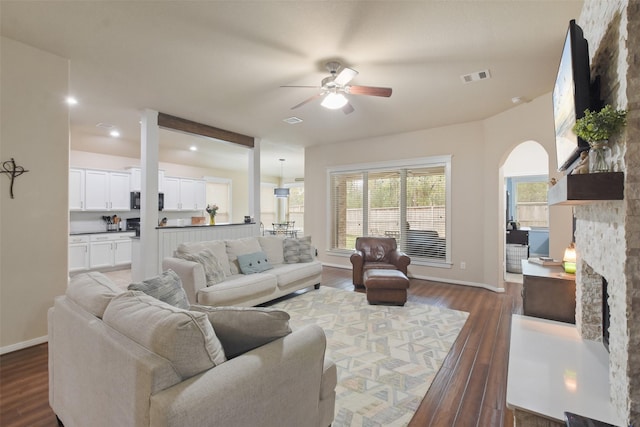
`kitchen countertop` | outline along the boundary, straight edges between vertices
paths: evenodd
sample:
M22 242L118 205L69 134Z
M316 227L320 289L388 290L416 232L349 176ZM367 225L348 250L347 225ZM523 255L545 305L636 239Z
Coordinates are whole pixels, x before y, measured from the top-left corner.
M179 226L159 226L155 229L172 229L191 228L214 227L234 226L243 225L255 225L255 222L250 223L246 223L218 223L214 225L204 224L193 225L191 224L187 224Z
M92 231L86 232L70 232L69 234L70 236L81 235L85 235L104 234L125 233L135 233L135 230L121 230L117 231L96 231L90 232Z

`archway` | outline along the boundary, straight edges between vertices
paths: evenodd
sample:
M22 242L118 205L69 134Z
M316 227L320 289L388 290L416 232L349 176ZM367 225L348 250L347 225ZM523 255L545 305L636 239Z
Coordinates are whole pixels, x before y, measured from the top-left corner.
M533 256L549 256L549 213L547 199L547 195L549 176L549 160L547 152L542 145L535 141L530 140L517 144L508 155L502 167L501 175L504 179L504 232L504 280L511 282L522 282L520 260Z

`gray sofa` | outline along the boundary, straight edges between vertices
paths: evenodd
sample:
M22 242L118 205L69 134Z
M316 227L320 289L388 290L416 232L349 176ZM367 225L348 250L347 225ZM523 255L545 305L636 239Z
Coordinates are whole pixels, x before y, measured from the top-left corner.
M315 250L311 245L310 237L298 239L288 239L278 236L262 236L230 240L218 240L186 243L179 245L173 256L163 259L162 267L164 271L170 269L177 273L187 294L190 303L212 306L254 306L311 286L319 287L323 265L315 257ZM258 252L264 252L271 268L258 273L242 274L239 257ZM304 252L303 256L293 250L285 249L285 245L296 242L300 243L298 250ZM205 250L214 255L203 261L202 255ZM206 265L213 263L217 264L213 271L206 271Z
M65 426L144 427L263 426L329 426L334 415L336 375L335 365L324 357L326 342L322 328L310 326L290 332L287 320L285 333L279 332L282 336L227 360L224 348L214 332L214 322L207 313L178 308L138 291L126 291L119 289L100 273L86 273L72 278L65 296L57 297L49 313L49 394L51 407ZM269 309L244 308L261 315Z

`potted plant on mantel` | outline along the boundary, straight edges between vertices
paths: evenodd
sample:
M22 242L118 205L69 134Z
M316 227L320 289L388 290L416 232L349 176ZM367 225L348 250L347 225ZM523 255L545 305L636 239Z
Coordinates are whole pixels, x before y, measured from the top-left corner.
M626 110L614 110L612 106L608 104L598 112L591 112L589 109L585 110L585 115L576 121L573 130L576 135L589 143L590 147L589 154L589 173L608 172L611 170L611 150L608 144L610 137L621 129L626 123Z

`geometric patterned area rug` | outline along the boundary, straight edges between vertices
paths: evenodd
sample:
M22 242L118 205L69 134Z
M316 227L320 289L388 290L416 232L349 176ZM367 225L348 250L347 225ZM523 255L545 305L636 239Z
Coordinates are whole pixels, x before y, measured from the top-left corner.
M469 313L407 301L404 307L377 305L368 305L365 294L326 287L322 287L270 306L288 312L291 317L290 324L293 329L308 324L316 324L324 329L327 339L327 355L336 363L338 376L335 419L332 427L397 426L406 426L422 401L440 367L468 317Z

